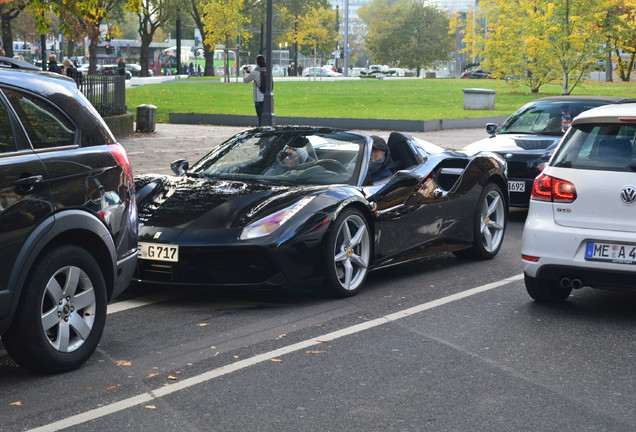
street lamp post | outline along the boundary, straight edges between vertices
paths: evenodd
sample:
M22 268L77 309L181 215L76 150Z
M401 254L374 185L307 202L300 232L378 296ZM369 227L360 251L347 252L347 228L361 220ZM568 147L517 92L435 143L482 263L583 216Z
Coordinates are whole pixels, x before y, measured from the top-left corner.
M273 70L272 65L273 37L273 0L267 0L266 23L266 65L266 81L265 88L264 103L261 123L265 126L272 126L276 124L274 110L274 96L272 90L272 86L273 78L272 74Z

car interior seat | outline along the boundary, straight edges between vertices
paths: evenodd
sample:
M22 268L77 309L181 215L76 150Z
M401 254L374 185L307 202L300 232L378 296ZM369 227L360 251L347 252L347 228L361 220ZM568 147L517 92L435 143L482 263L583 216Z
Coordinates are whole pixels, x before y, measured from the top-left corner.
M600 161L613 162L618 162L629 159L631 161L633 150L631 142L627 139L611 138L605 138L598 141L594 146L591 153L592 158Z
M408 141L411 137L405 134L397 132L392 132L389 137L387 144L389 148L391 157L394 162L390 168L394 172L402 169L406 169L417 165L418 163L417 159L413 153L413 151L408 143Z

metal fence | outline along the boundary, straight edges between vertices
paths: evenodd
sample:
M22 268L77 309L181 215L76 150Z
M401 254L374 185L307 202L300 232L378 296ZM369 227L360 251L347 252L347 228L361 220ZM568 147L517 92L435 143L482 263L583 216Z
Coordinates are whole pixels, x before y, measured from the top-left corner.
M127 110L126 104L125 81L125 76L95 75L86 75L84 76L79 76L75 78L79 89L103 117L124 114Z

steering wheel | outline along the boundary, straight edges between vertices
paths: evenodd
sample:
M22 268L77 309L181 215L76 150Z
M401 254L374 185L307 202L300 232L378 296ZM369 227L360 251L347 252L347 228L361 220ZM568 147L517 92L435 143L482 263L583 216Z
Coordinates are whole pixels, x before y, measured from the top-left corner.
M323 159L317 161L316 164L317 165L323 166L326 170L331 171L338 173L342 173L347 172L347 170L345 166L340 162L334 159Z

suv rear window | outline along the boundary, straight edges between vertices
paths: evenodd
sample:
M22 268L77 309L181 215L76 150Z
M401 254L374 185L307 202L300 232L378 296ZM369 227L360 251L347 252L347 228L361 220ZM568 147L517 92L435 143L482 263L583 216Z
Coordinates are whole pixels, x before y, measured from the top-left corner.
M43 149L56 147L73 145L75 142L75 126L56 108L48 102L34 96L14 90L8 89L2 89L11 103L22 123L35 149Z
M581 124L576 126L561 144L551 163L552 166L569 168L610 171L632 171L631 167L636 161L635 157L636 125L628 125L612 123L604 124Z

